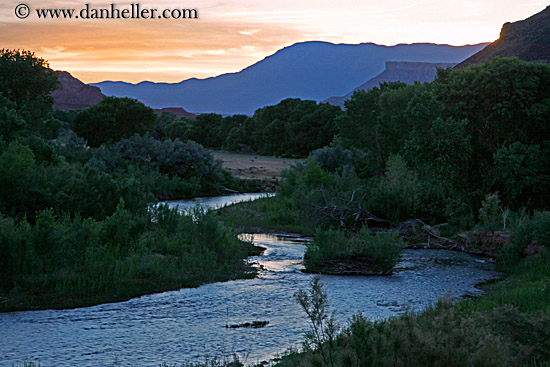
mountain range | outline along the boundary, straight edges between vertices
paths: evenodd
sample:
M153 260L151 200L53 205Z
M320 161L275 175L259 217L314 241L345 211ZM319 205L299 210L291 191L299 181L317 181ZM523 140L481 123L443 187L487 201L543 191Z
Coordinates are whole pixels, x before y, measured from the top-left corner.
M101 92L99 88L94 86L88 85L76 78L66 71L57 71L59 85L57 89L50 94L54 100L53 108L59 110L64 110L64 111L81 109L89 107L98 103L105 97ZM167 107L153 110L159 116L165 112L172 114L177 118L185 117L194 119L195 115L180 107Z
M326 42L314 41L299 43L281 49L274 54L238 72L205 79L191 78L178 83L155 83L146 81L137 84L109 81L91 84L100 88L102 93L109 96L128 97L135 98L154 108L178 106L194 113L216 112L226 115L233 114L253 114L257 108L275 104L284 99L292 97L322 101L332 96L345 94L384 71L387 61L398 61L444 63L458 63L462 61L486 47L487 43L463 46L455 46L424 43L389 46L378 45L373 43L351 44L334 44Z

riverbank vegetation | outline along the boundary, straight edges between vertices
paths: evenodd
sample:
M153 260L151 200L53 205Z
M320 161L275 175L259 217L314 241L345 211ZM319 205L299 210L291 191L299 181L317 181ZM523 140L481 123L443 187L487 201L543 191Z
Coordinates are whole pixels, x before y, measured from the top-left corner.
M159 206L136 213L126 209L122 199L114 213L101 221L69 215L58 216L51 210L39 211L33 224L24 219L17 222L11 218L0 218L1 274L0 288L3 294L0 311L25 309L74 307L123 300L143 294L187 287L194 287L205 283L254 276L252 267L243 266L243 259L260 251L253 245L238 240L234 232L220 225L214 215L197 210L189 214L182 214L165 206Z
M251 247L238 241L232 228L262 228L316 235L304 258L309 272L389 274L404 244L468 251L495 257L498 269L508 272L506 281L486 286L488 295L462 303L441 302L422 314L411 314L375 324L358 315L339 335L329 324L320 284L314 285L313 293L297 295L317 331L301 353L292 353L281 361L281 366L454 366L548 366L550 294L550 124L550 65L497 58L469 68L440 70L434 82L423 84L384 83L368 91L357 91L346 104L346 111L324 104L290 99L259 109L253 117L204 114L192 120L165 115L156 119L140 101L108 98L95 107L79 112L52 112L50 92L56 87L56 77L45 61L28 52L4 50L0 53L0 259L0 310L74 306L123 299L140 294L247 275L243 261ZM277 196L222 209L218 214L180 214L164 207L150 208L154 200L216 194L228 190L248 190L256 184L239 180L226 173L202 146L285 156L310 157L287 172L277 191Z
M258 181L243 181L232 176L198 143L186 140L152 137L157 120L152 110L136 100L111 97L88 109L74 112L52 111L51 91L57 87L57 75L44 60L27 51L1 50L0 56L0 254L0 311L50 307L72 307L126 299L142 294L247 276L250 269L242 262L251 252L251 245L239 242L234 232L218 223L213 215L200 213L182 214L160 207L150 207L159 199L170 199L219 194L228 191L253 191L259 189Z

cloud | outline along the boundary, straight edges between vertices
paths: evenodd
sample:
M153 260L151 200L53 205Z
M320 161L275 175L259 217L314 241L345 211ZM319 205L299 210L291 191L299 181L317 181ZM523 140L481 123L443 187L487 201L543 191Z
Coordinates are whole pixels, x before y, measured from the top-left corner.
M523 19L543 9L548 0L532 0L521 2L514 0L447 0L443 3L439 0L343 0L337 3L330 0L279 0L270 2L253 0L185 0L184 7L199 9L199 20L149 20L60 20L17 19L13 12L16 3L4 2L0 5L0 40L2 47L28 49L49 60L52 67L73 72L88 83L105 79L124 79L133 82L148 80L175 82L186 78L215 76L222 73L239 71L284 47L300 41L320 40L338 43L372 42L390 45L400 43L425 42L462 44L496 40L503 22ZM65 1L29 0L30 7L81 8L85 2L97 6L109 6L110 0ZM142 0L140 6L152 8L182 8L181 0ZM137 1L126 0L115 3L118 8Z
M252 29L250 30L244 30L239 32L240 34L248 36L251 36L261 31L258 29Z

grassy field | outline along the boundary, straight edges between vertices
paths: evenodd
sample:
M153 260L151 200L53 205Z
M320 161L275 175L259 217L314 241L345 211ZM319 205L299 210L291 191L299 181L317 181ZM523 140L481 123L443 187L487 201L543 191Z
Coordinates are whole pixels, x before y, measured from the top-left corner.
M223 168L227 170L237 177L244 179L252 179L279 180L283 171L298 163L306 161L303 159L279 158L266 156L242 154L230 152L210 150L214 157L222 162Z

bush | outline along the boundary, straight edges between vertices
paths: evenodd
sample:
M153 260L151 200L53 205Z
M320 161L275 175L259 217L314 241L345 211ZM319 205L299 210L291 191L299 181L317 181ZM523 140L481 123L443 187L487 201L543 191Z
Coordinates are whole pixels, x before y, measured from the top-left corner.
M184 142L178 139L160 141L148 136L146 137L135 135L128 139L124 139L109 147L102 147L96 150L88 164L107 172L129 173L140 178L142 182L146 183L147 188L161 198L190 197L202 193L218 193L222 189L225 179L220 163L214 160L213 156L200 145L192 141Z
M0 216L0 249L3 255L0 260L0 296L7 297L8 301L0 305L1 310L35 307L64 307L124 299L145 293L198 285L208 282L247 276L242 260L248 256L249 246L239 241L234 233L220 224L216 216L200 211L186 215L162 206L140 214L127 210L122 200L113 215L100 222L92 219L56 215L52 209L37 213L34 226L25 220L18 221Z
M304 258L306 269L313 272L318 271L330 273L339 272L365 274L389 274L399 259L404 243L397 232L379 232L372 235L367 228L363 227L361 231L356 234L339 230L317 230L315 240L308 245ZM342 262L350 263L350 269L338 269Z
M334 366L389 367L399 366L404 367L434 367L515 366L518 361L511 353L512 342L504 336L488 331L487 321L479 316L466 316L456 311L450 302L441 301L421 315L410 313L385 321L372 323L362 316L355 316L347 329L332 342L332 361ZM302 354L293 354L283 357L280 367L295 366L305 367L321 365L317 357L324 354L319 347L316 351L306 351ZM324 348L328 348L329 344L325 341Z
M328 172L335 172L339 168L343 166L351 164L352 160L352 153L350 150L344 149L337 147L326 147L319 149L315 150L310 153L310 158L314 160L322 169Z

